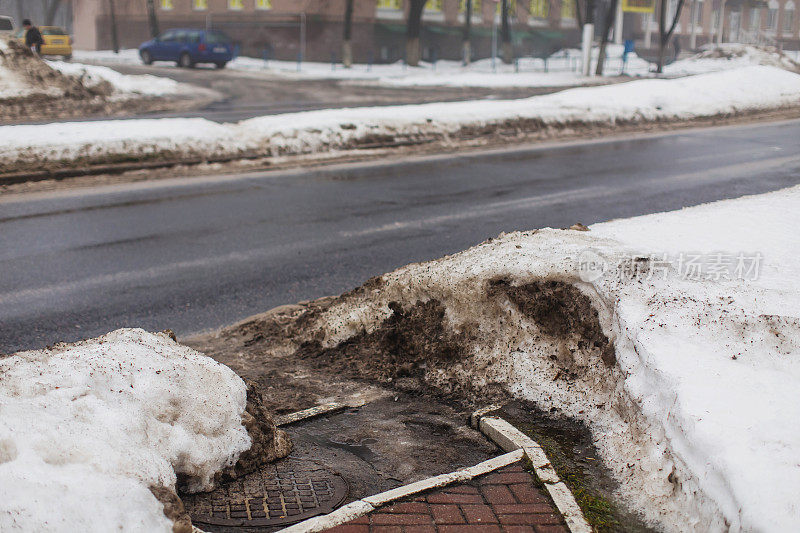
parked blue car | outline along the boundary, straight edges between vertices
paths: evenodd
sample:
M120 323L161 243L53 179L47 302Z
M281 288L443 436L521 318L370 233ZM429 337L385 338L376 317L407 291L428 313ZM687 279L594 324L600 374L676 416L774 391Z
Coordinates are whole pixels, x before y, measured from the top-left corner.
M220 31L210 30L184 29L170 29L158 37L142 44L139 48L139 54L143 62L148 65L155 61L175 61L180 67L191 68L200 63L210 63L221 69L235 57L235 47L230 38Z

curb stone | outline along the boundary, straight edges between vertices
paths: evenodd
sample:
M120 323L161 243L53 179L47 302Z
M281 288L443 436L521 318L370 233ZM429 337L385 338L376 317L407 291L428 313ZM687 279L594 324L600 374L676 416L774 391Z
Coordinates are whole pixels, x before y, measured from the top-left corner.
M502 418L495 416L482 416L476 412L473 416L477 421L480 431L501 448L508 452L521 449L533 465L535 473L547 490L558 510L564 518L571 533L592 533L592 529L582 513L573 494L567 486L559 477L540 445Z
M519 461L524 455L523 449L518 449L505 454L454 472L433 477L403 486L355 501L336 510L329 514L312 518L280 530L283 533L315 533L335 527L367 514L389 503L435 488L439 488L455 483L469 480L494 471Z

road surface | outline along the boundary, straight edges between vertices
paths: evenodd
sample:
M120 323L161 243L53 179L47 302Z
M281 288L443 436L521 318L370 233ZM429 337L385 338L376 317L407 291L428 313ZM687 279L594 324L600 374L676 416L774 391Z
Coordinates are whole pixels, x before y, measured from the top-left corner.
M596 222L678 208L710 201L779 189L800 183L800 121L685 131L661 135L533 147L316 169L142 183L0 199L0 353L93 336L126 325L154 330L171 329L182 335L218 327L278 305L340 293L372 277L410 262L430 259L467 248L501 232Z
M107 63L103 64L124 74L140 75L147 74L173 79L179 82L214 90L221 95L220 99L196 109L173 111L157 111L131 114L112 118L155 118L198 117L222 123L238 121L260 116L331 108L375 106L483 99L514 99L560 91L569 87L524 87L492 88L448 87L385 87L361 81L345 82L327 79L297 79L258 72L238 71L229 69L219 70L207 68L184 69L162 63L150 66ZM30 120L4 120L0 119L0 124L36 124L53 122L53 118ZM80 118L65 118L56 121L97 120L108 120L109 116L104 112L95 116L87 115ZM609 84L621 80L608 78Z

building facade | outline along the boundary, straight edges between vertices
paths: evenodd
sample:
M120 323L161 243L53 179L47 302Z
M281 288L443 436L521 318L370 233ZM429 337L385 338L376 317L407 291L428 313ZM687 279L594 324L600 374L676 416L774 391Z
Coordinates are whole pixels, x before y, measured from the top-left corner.
M345 0L155 0L160 31L178 27L200 28L205 27L223 30L239 44L242 54L294 61L301 53L306 60L326 61L338 58L342 40ZM513 17L513 39L518 54L544 55L565 45L578 42L573 0L510 0ZM405 41L405 20L408 9L407 0L355 0L353 39L354 59L359 62L393 62L403 58ZM422 46L424 59L457 59L461 57L465 11L465 0L429 0L423 17ZM111 47L111 24L107 0L73 0L76 47L86 49L106 49ZM134 47L149 38L146 0L114 0L121 47ZM474 53L478 58L490 55L494 20L498 3L491 0L473 0L472 39Z
M710 43L727 42L737 42L762 45L770 45L789 50L800 50L800 19L797 13L797 0L686 0L675 33L684 49L693 50ZM646 47L648 42L652 42L654 47L657 41L658 23L653 16L642 16L637 25L636 37L640 38ZM676 2L672 1L671 6L673 14Z
M338 61L342 38L345 0L155 0L160 30L180 27L221 29L233 37L244 55L287 60ZM797 0L687 0L675 32L683 49L692 50L710 42L729 41L769 44L795 50L800 48ZM578 45L578 35L574 0L509 0L512 17L512 37L516 55L545 56L561 47ZM403 59L405 50L405 21L409 0L355 0L353 34L353 49L356 62L393 62ZM421 41L423 60L460 59L466 0L428 0L424 14ZM107 0L72 0L75 45L85 49L106 49L111 47L111 25ZM150 36L145 0L114 0L121 47L136 47ZM471 39L474 57L481 58L490 56L498 3L493 0L473 0L472 33ZM657 40L658 23L652 15L626 14L624 37L638 40L638 49L654 47ZM673 13L678 0L668 0Z

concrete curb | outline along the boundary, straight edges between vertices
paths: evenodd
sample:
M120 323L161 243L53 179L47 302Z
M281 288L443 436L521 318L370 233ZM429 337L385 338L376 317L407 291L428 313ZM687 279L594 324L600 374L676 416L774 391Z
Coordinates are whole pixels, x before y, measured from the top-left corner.
M280 427L319 416L339 411L351 407L357 407L361 406L347 403L335 402L328 403L319 405L311 408L281 416L276 416L275 421L276 425Z
M335 527L367 514L387 504L434 488L438 488L455 483L466 481L515 463L521 460L525 453L521 448L475 465L454 472L432 477L358 500L337 509L331 513L309 519L281 530L284 533L314 533Z
M564 518L570 531L574 533L591 533L592 529L586 520L572 493L566 485L559 477L541 446L502 418L495 416L481 416L480 412L492 412L494 408L487 411L482 410L475 413L473 417L482 433L505 451L522 450L524 454L531 462L537 476L546 488L557 508Z

